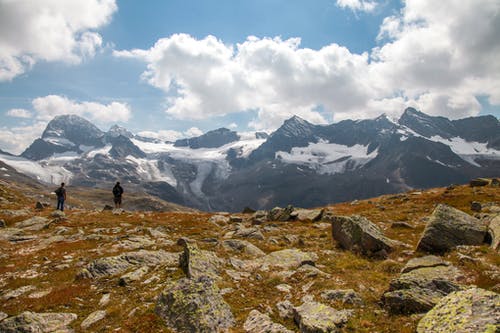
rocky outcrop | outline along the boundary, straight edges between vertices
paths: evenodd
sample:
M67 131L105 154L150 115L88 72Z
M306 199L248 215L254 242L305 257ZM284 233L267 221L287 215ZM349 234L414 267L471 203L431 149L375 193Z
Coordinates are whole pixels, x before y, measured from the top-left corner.
M295 209L294 213L299 221L308 221L315 222L320 221L322 217L324 212L324 209Z
M47 218L36 216L31 218L30 218L21 222L16 223L14 226L21 229L25 230L34 231L38 231L48 227L49 223Z
M192 241L182 238L178 242L179 245L183 246L184 250L180 257L180 266L189 278L197 279L203 276L210 277L214 279L219 278L221 273L222 273L221 268L224 262L222 259L218 258L214 252L202 250Z
M264 236L258 227L245 227L242 225L237 225L234 235L235 237L246 238L261 240L264 240Z
M136 270L130 272L120 277L119 281L119 285L121 286L125 286L129 285L134 282L139 281L148 273L149 269L147 266L143 266Z
M218 288L212 279L205 276L198 279L191 279L183 278L176 282L169 284L160 295L156 305L156 312L164 321L167 326L179 332L205 333L212 332L227 332L230 327L234 325L234 318L229 306L222 297Z
M382 301L390 312L394 314L402 314L421 313L430 310L441 298L450 293L462 289L458 281L463 277L459 270L438 258L434 256L411 259L403 269L402 274L397 278L392 280L388 291L382 297Z
M479 245L483 243L486 237L487 227L484 221L479 220L461 211L447 205L439 204L435 209L429 218L422 236L417 246L417 250L432 253L442 253L450 250L459 245Z
M108 257L96 259L85 268L78 274L78 278L99 278L121 274L133 267L162 265L172 267L178 266L179 260L179 253L170 253L162 250L154 251L140 250L140 251L124 253L118 256Z
M268 315L262 313L257 310L252 310L248 316L245 322L243 327L246 333L260 333L264 332L269 333L294 333L283 325L276 323L274 323Z
M267 219L271 221L283 221L281 222L293 220L296 215L292 213L294 212L294 208L292 205L288 205L286 208L276 207L272 209L268 212Z
M344 216L332 216L332 236L343 248L369 256L378 257L386 257L388 252L392 251L393 249L398 243L386 237L378 227L366 218L355 215L350 217Z
M491 246L494 250L499 251L500 249L500 215L498 215L492 219L489 224L488 230L488 234L491 241Z
M470 187L478 187L487 186L490 182L490 180L486 178L474 178L476 179L472 179L469 183Z
M478 288L474 288L466 290L454 292L441 299L439 303L422 318L418 324L417 329L417 333L443 333L451 332L474 333L478 332L491 333L495 333L500 331L500 295L494 292Z
M352 312L348 310L337 310L324 304L311 301L312 302L307 302L298 307L294 307L294 319L299 328L301 333L321 333L340 332L340 328L346 324L352 314Z
M62 332L69 329L68 325L72 323L77 317L77 315L72 313L37 313L26 311L17 316L7 318L0 322L0 332L5 333L33 332L34 333Z
M257 259L257 261L261 267L261 269L268 269L271 267L275 267L283 269L295 269L301 266L306 264L310 264L314 266L317 259L318 258L316 254L312 252L303 252L297 249L286 249L272 252L261 258Z
M234 239L227 239L229 240L224 240L222 244L225 249L228 250L234 251L248 255L254 257L260 257L265 255L265 253L257 247L251 243L247 241Z
M87 329L94 324L99 321L105 318L107 313L103 310L93 311L81 324L80 327L85 330L86 329Z

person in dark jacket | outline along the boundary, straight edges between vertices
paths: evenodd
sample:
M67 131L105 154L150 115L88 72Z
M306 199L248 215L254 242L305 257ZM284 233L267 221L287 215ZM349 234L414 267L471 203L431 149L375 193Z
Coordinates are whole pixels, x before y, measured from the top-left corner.
M64 203L66 199L66 191L64 187L66 183L62 182L60 187L55 190L55 192L57 196L57 207L56 209L63 211L64 211Z
M120 186L120 182L116 182L115 186L113 188L112 192L113 192L115 208L119 208L121 207L122 199L122 195L124 191L122 187Z

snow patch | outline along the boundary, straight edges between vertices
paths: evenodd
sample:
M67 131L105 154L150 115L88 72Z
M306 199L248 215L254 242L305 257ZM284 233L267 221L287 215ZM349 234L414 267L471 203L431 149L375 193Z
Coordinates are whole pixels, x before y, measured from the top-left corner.
M159 161L154 159L152 161L151 159L137 158L130 155L126 157L126 160L134 164L137 172L143 180L150 181L163 181L174 187L177 187L177 182L170 169L165 165L162 166L161 171L159 165Z
M46 137L48 138L44 138L43 140L49 143L60 146L69 147L67 146L72 147L77 146L73 142L65 138L59 137Z
M14 156L0 155L0 160L15 169L15 170L45 183L58 184L62 182L69 182L73 175L73 174L62 166L58 165L53 165L48 161L43 161L37 162Z
M481 167L481 165L476 162L476 159L482 157L486 157L489 159L500 159L500 151L492 148L487 147L488 143L474 142L467 141L462 138L458 137L454 137L449 139L446 139L440 136L432 136L428 140L441 143L449 146L452 151L459 156L465 161L477 167Z
M111 150L112 146L113 145L106 145L105 147L93 150L86 152L85 156L90 159L95 157L95 156L99 154L104 155L109 155L109 151Z
M368 146L359 145L347 146L323 141L316 143L311 143L306 147L293 147L290 153L280 151L275 154L276 158L281 160L285 163L303 165L315 170L321 174L334 174L356 169L364 165L374 158L378 155L378 149L368 154Z

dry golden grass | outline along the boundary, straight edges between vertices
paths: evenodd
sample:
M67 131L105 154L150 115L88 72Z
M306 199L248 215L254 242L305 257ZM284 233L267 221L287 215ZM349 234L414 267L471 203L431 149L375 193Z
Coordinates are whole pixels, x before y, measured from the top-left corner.
M67 211L67 219L35 233L42 238L47 238L60 226L70 230L63 236L70 237L80 230L86 235L95 233L105 238L101 239L54 242L32 251L26 250L38 244L38 240L16 244L0 240L2 251L0 258L0 293L28 285L36 286L35 291L52 290L49 294L38 299L29 298L29 293L0 303L0 310L12 316L26 310L41 312L74 312L79 316L73 327L78 331L80 323L92 312L100 308L99 301L104 293L111 292L111 301L106 307L108 317L92 326L93 332L170 332L153 312L157 296L167 282L184 276L180 269L169 270L152 268L146 277L157 276L158 280L149 284L136 283L126 287L117 286L117 276L97 280L75 279L79 270L94 259L130 251L116 246L118 242L132 235L148 236L148 228L160 228L172 243L159 243L148 248L179 252L182 248L174 243L180 236L196 240L200 248L214 251L221 257L235 256L219 246L203 240L210 238L221 240L227 231L206 222L212 214L189 212L136 212L114 215L110 212L74 209ZM420 316L393 316L384 311L379 302L381 295L387 290L390 280L398 275L405 262L416 255L407 249L397 249L384 261L372 260L338 248L331 236L331 228L305 222L271 222L264 225L278 226L265 232L266 241L249 240L266 253L287 248L296 248L318 254L316 266L331 276L311 278L299 272L287 278L272 270L265 272L253 272L250 278L235 282L225 273L218 287L231 289L224 297L231 307L237 321L234 332L240 332L248 314L253 308L265 312L272 308L272 319L294 330L294 321L280 318L275 307L276 302L285 300L286 294L275 287L280 284L288 284L293 289L289 301L298 306L303 296L312 294L315 299L338 308L354 308L355 314L343 330L345 332L414 332ZM445 203L471 214L470 205L471 201L500 203L499 189L491 187L475 188L458 186L450 190L439 188L396 195L386 195L368 200L361 200L356 204L344 203L328 206L337 215L363 215L382 228L387 236L408 244L410 250L414 249L425 226L425 219L438 203ZM499 278L487 272L500 265L500 257L486 245L472 248L471 256L480 260L476 262L464 261L457 249L446 254L444 258L463 270L469 278L468 283L490 289L499 284ZM0 202L0 210L29 208L32 215L50 217L51 209L35 212L33 199L0 183L0 196L9 202ZM328 289L353 289L360 293L365 302L364 306L348 306L320 299L320 293ZM0 217L10 226L26 218L13 217L0 213ZM391 228L392 222L404 221L415 229ZM30 270L41 274L35 277L22 276ZM81 203L82 207L92 208L89 203ZM68 266L56 267L66 262Z

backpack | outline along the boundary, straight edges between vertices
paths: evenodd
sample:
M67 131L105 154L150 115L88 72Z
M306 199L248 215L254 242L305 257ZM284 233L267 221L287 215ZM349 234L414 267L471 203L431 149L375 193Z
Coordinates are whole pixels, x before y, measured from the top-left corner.
M114 196L120 196L122 194L119 187L117 186L116 185L113 189L113 191L112 191Z
M61 187L58 188L54 191L55 193L58 197L62 196L63 192Z

